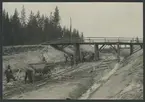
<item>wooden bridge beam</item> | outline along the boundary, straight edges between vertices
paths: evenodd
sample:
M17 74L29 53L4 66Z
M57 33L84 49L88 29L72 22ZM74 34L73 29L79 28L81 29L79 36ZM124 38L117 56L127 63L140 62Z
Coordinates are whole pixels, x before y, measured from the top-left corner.
M105 45L104 43L99 49L100 52L101 50Z
M109 45L105 45L104 46L100 51L100 52L104 49L105 49L106 46L107 46Z
M99 48L98 44L95 44L94 46L95 54L94 59L95 61L99 60Z

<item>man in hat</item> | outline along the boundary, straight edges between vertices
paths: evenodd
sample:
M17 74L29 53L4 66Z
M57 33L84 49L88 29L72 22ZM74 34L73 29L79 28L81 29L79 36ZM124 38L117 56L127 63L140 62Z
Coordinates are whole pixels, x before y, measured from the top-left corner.
M11 82L10 81L10 79L14 79L12 80L16 81L15 77L13 75L12 71L10 67L10 65L9 64L6 70L5 69L6 80L7 78L7 83Z

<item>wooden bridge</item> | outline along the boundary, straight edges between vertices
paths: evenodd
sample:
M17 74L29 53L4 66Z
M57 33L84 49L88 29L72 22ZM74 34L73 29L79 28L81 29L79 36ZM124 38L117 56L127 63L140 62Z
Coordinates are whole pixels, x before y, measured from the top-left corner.
M120 59L120 49L121 49L123 45L124 47L122 48L126 48L126 46L129 46L130 51L130 55L134 53L133 51L134 49L133 45L138 45L142 50L143 46L143 40L142 38L138 38L116 37L85 37L83 40L79 38L71 39L72 38L66 39L64 39L62 38L47 42L41 44L44 45L50 45L54 46L55 44L55 46L60 45L64 46L65 45L74 45L75 49L75 55L74 53L75 60L82 61L82 54L80 50L80 45L84 45L88 44L90 45L94 45L94 58L95 60L99 60L99 52L107 45L109 45L117 54L118 62Z

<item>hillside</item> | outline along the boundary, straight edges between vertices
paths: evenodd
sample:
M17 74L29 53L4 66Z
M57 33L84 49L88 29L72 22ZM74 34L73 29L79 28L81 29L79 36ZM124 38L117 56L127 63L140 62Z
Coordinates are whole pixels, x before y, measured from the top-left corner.
M109 99L107 98L116 99L143 99L143 50L140 50L122 61L119 68L118 68L116 72L114 72L110 78L103 83L100 84L102 84L101 87L96 90L89 98L90 99Z

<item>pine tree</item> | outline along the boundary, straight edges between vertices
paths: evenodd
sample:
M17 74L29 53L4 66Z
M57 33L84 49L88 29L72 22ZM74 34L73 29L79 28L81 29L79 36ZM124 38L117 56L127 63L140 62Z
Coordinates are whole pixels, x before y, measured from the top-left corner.
M58 40L58 38L64 39L64 41L70 40L71 34L73 39L71 40L77 41L78 38L83 39L83 33L80 37L79 32L77 29L73 29L73 32L70 32L70 29L66 28L67 27L62 27L60 24L60 18L59 11L58 7L55 8L55 12L53 13L51 12L49 17L42 15L41 16L39 10L36 15L31 11L28 21L25 20L27 20L26 18L25 9L23 5L22 7L21 16L19 19L17 10L16 8L14 13L10 18L8 14L4 9L3 12L2 18L3 22L3 41L4 45L12 45L29 44L38 44L42 42L49 41Z
M60 19L59 10L57 6L56 6L54 14L53 12L53 17L52 21L54 28L53 35L55 39L61 38L62 36L62 30L60 24Z
M45 17L44 20L44 31L43 29L44 36L43 41L46 42L44 41L49 41L49 36L48 38L49 30L49 26L50 26L48 17Z
M22 44L25 44L25 40L27 39L25 39L26 37L25 33L26 35L26 14L25 9L23 4L22 8L21 13L20 23L21 21L21 36L23 39L22 40Z
M75 40L76 40L76 36L77 30L75 29L73 29L72 35L72 39Z
M20 31L21 23L20 25L20 20L18 16L18 12L16 8L13 16L12 16L11 20L12 28L11 26L12 30L12 35L13 43L12 41L13 45L23 44L22 43L22 36L19 34L21 34Z
M39 44L40 43L43 41L43 30L42 32L43 26L43 21L42 16L41 16L39 11L38 11L35 17L36 17L37 25L36 31L37 31L35 34L37 38L36 38Z
M62 31L63 31L63 38L65 41L69 41L70 39L70 35L71 37L70 32L70 30L65 27L64 27Z
M43 32L44 29L44 22L45 18L44 15L42 15L40 21L41 25L40 25L42 29Z
M34 18L34 14L31 10L29 17L27 27L26 29L27 33L25 34L26 36L25 44L35 44L33 43L34 41L34 32L35 34L34 29L34 24L33 26ZM33 39L33 40L32 41L32 39Z
M3 20L2 24L4 24L5 19L6 15L6 13L4 9L2 12L2 22Z
M53 23L55 27L56 27L60 25L60 19L59 10L57 6L56 5L55 11L53 15Z
M26 25L26 15L24 5L22 7L21 16L21 20L20 18L21 22L22 27L25 27Z
M2 33L3 31L2 36L2 42L4 46L5 44L5 10L3 10L2 13Z
M40 18L41 20L40 16L40 12L38 11L36 15L36 19L38 24L38 27L41 27L41 23Z

